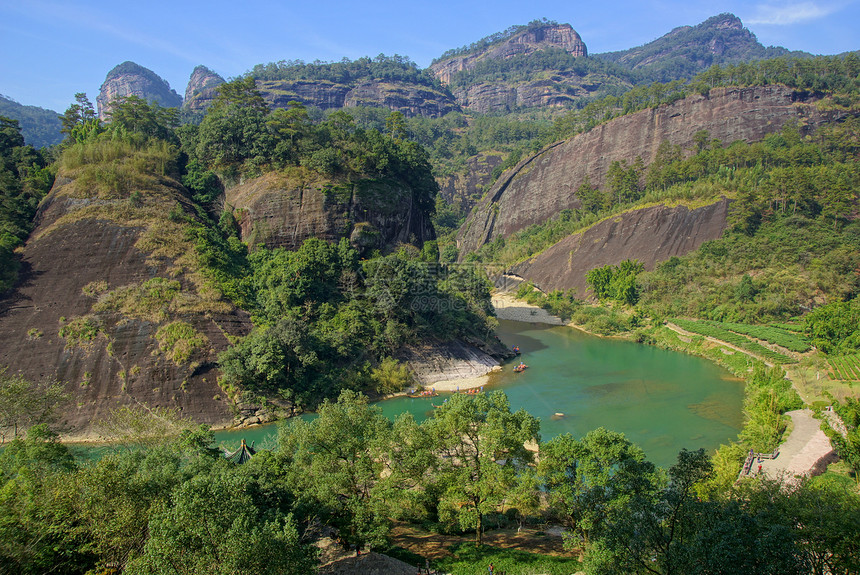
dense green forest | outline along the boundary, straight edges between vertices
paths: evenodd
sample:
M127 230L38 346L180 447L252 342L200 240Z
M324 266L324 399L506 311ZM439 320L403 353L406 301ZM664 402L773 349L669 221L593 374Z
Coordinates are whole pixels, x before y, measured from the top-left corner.
M722 65L783 57L805 57L811 55L801 52L792 52L780 47L765 47L759 44L755 36L742 26L741 20L731 14L721 14L712 17L695 26L680 27L646 45L621 51L595 54L594 57L620 65L634 72L638 83L667 82L691 77L703 68L715 65Z
M503 392L453 396L420 425L408 414L390 422L362 395L393 392L410 384L410 376L393 357L402 344L462 337L491 338L494 325L487 278L472 269L445 265L435 242L362 254L345 239L334 244L311 238L295 251L243 245L234 215L219 202L225 186L266 173L313 173L339 184L388 179L408 186L423 213L442 212L452 230L457 211L439 203L432 165L461 170L461 157L483 150L506 150L506 165L546 142L591 128L614 117L718 86L778 83L829 95L821 103L836 112L841 120L807 135L794 125L755 143L715 141L702 131L690 151L663 145L656 161L647 167L638 158L612 164L603 190L586 183L578 192L583 207L484 247L473 260L511 263L538 252L560 238L624 210L658 202L706 202L731 197L730 228L723 237L645 273L635 260L595 270L587 280L604 307L591 307L565 293L535 294L526 283L520 293L566 317L587 316L606 332L633 331L642 342L656 342L652 325L676 317L705 319L739 331L749 324L789 321L823 353L851 355L860 351L860 225L856 220L860 126L856 112L860 63L850 57L776 61L711 69L688 83L656 84L597 101L550 124L549 118L472 118L456 113L434 121L367 109L319 115L297 103L271 112L249 76L226 83L199 125L179 125L178 113L132 96L113 103L110 123L100 123L83 93L63 116L64 141L55 160L25 145L17 122L0 117L0 269L4 288L14 284L18 248L31 230L33 213L60 169L74 175L92 197L120 202L124 212L168 221L197 271L221 298L250 313L254 329L219 356L220 384L237 402L276 397L301 408L319 406L316 420L292 419L281 427L277 445L236 466L220 455L210 431L160 409L116 409L98 424L117 443L95 461L77 457L40 418L19 419L28 430L0 452L0 573L314 573L323 528L335 527L342 544L383 550L423 567L423 559L394 546L393 525L408 524L473 538L475 544L433 564L442 571L483 573L489 560L506 572L589 573L857 573L860 501L857 490L860 405L856 400L832 401L846 425L846 436L832 434L844 471L799 481L791 490L761 476L735 481L747 452L771 452L784 438L787 412L804 404L781 369L747 357L724 359L746 378L745 425L738 438L715 454L682 451L670 470L658 469L622 435L606 429L541 442L539 420L522 410L513 413ZM505 555L482 544L487 528L563 524L566 546L582 559ZM0 370L0 415L4 424L62 394L51 385L34 386ZM179 281L154 277L136 292L103 294L99 307L155 314L177 294ZM142 189L151 180L180 182L187 208L154 211ZM344 77L409 73L415 65L393 59L317 69ZM195 346L196 333L175 321L157 333L176 354ZM64 326L63 339L93 339L96 328L83 317ZM287 62L264 73L291 78L314 68ZM539 462L525 444L539 444Z
M485 573L487 561L513 574L532 569L561 574L583 569L588 573L724 573L740 569L773 574L856 572L860 561L853 543L860 535L860 499L850 480L831 475L802 481L789 490L767 479L751 478L734 485L735 469L729 475L701 451L682 451L669 471L657 468L621 434L599 428L578 439L566 434L542 444L539 465L523 442L540 438L539 421L524 411L512 412L502 391L474 396L455 395L420 426L406 413L392 423L361 395L345 390L335 402L324 402L315 421L293 420L281 427L277 446L238 466L221 457L207 428L193 426L162 410L154 416L142 409L119 409L103 423L108 428L127 431L122 441L96 461L79 460L44 426L32 426L26 438L13 440L0 455L0 564L4 573L34 574L58 569L66 573L314 573L320 525L336 526L342 544L384 550L423 567L422 558L391 546L391 529L396 522L421 523L447 533L471 533L478 548L458 550L452 558L434 561L434 568L461 573ZM547 522L565 525L565 545L582 553L583 561L524 554L515 557L481 545L485 528ZM762 375L763 390L782 378ZM856 403L843 407L857 419Z
M21 128L26 144L38 149L43 147L56 145L63 139L60 130L60 124L56 112L35 106L23 105L0 95L0 116L17 119Z
M0 115L0 294L12 286L17 278L18 261L13 251L23 244L32 229L32 220L39 202L51 188L55 168L49 165L52 158L49 154L25 144L18 121Z
M256 65L244 75L265 81L278 80L285 81L322 81L343 84L351 84L363 80L412 83L440 89L441 85L429 71L419 69L416 64L407 58L396 54L390 57L380 54L374 58L366 57L350 60L346 58L339 62L325 62L317 61L310 63L298 60L288 60Z

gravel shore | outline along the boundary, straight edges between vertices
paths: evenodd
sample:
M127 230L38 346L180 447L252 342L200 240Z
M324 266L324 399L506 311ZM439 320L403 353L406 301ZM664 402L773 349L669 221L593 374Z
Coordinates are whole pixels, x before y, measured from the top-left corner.
M500 319L531 323L542 323L552 325L563 325L562 320L555 316L551 315L545 310L541 308L516 299L512 294L506 293L498 293L492 295L492 303L496 311L496 315Z

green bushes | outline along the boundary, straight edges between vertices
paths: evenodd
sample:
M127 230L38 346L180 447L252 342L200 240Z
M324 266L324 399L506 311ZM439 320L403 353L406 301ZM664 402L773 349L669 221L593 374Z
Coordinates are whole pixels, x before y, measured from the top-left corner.
M773 451L779 444L786 426L781 414L803 407L803 403L782 370L778 368L767 368L762 364L756 363L753 372L747 380L747 387L745 391L744 409L745 421L744 427L739 436L743 443L757 452L765 453Z
M774 351L750 340L737 333L724 329L720 323L716 322L710 322L686 320L678 318L670 320L683 329L694 333L724 341L748 351L757 356L762 357L778 364L796 363L794 359Z
M178 320L162 326L157 330L155 337L158 342L160 351L166 355L174 364L179 365L185 363L197 352L204 349L209 340L186 322Z
M610 300L629 305L634 305L638 300L638 293L636 285L636 276L644 270L644 265L637 260L627 259L616 266L608 265L593 269L586 273L586 281L598 299L602 301Z
M783 347L793 352L802 353L808 351L811 347L808 341L797 333L771 326L752 325L727 322L716 322L704 320L701 322L703 323L726 329L730 331L745 335Z
M804 321L805 330L815 346L825 353L837 355L846 353L850 354L860 349L860 298L846 302L837 302L825 305L817 308L805 316Z

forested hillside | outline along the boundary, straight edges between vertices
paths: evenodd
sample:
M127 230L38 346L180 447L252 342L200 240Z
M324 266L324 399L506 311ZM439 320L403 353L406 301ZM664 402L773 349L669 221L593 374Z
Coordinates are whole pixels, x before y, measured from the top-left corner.
M23 136L27 144L37 149L42 147L56 145L62 140L61 127L60 121L57 113L40 107L23 105L0 95L0 116L7 117L18 121Z
M812 55L801 52L793 52L781 47L766 47L759 43L755 35L743 26L741 20L732 14L722 14L710 18L695 26L682 26L645 45L621 51L595 54L595 58L614 63L632 72L637 83L665 82L688 78L713 65L723 65L782 57L807 57Z
M432 74L402 56L310 63L287 61L259 65L229 82L198 66L201 101L186 114L130 91L142 77L177 102L164 80L128 61L111 71L101 98L102 119L82 92L59 119L64 140L50 150L25 144L22 125L0 113L0 442L0 574L312 574L326 557L357 564L366 551L387 553L418 571L563 575L700 574L846 575L860 572L860 407L855 386L860 379L860 57L793 57L763 46L729 14L628 51L591 58L573 28L544 20L509 29L443 55ZM455 393L430 405L422 422L407 412L391 421L370 401L419 386L406 361L413 352L458 347L495 363L515 354L498 340L488 269L522 282L515 294L588 331L703 356L727 369L743 389L743 428L715 452L681 450L670 469L660 469L621 433L603 428L542 438L539 418L512 407L503 391ZM803 408L814 411L835 452L807 466L817 477L787 478L754 473L754 460L775 457L791 430L788 413ZM243 427L283 419L276 439L224 454L209 426ZM57 435L110 442L84 454ZM707 401L695 407L716 420L729 417Z

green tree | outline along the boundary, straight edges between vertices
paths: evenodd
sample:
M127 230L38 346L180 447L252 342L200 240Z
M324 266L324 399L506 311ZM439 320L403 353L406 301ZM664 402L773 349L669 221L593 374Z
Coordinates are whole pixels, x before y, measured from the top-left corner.
M512 414L507 397L502 391L496 391L489 394L468 395L460 394L451 397L423 424L429 437L434 439L433 452L436 456L432 481L434 490L440 494L439 511L441 518L456 522L464 529L475 529L475 546L481 546L483 539L483 519L485 515L499 509L517 484L520 472L533 461L533 452L526 447L527 442L539 441L539 421L522 409Z
M46 380L36 384L32 384L20 375L12 375L8 373L8 368L0 368L0 437L5 438L5 432L10 430L13 438L17 438L20 432L31 426L55 421L58 407L69 398L62 385Z
M564 541L567 546L578 547L583 543L587 546L594 537L599 537L610 522L623 520L630 498L644 498L655 492L659 484L655 468L652 463L646 461L642 450L628 441L623 434L607 430L601 427L590 432L580 440L576 440L569 434L559 435L541 446L538 472L547 491L550 508L563 517L568 535Z
M67 135L67 139L75 139L73 134L83 126L92 126L94 122L98 122L94 108L92 104L85 93L75 93L75 103L70 106L60 118L62 125L61 132Z
M166 140L173 139L173 131L178 125L178 108L164 108L153 102L151 103L137 96L123 96L111 102L109 108L110 128L119 129L129 133L137 133L148 137Z
M70 485L76 465L67 447L60 443L57 436L43 424L29 428L26 439L16 439L0 453L0 569L3 573L40 574L53 571L82 575L92 564L92 557L86 548L86 540L75 530L78 519L70 502Z
M860 485L860 400L848 396L843 402L837 401L831 397L834 412L839 416L843 426L840 426L824 415L821 428L827 435L839 456L852 470L856 482Z
M174 575L208 573L215 575L263 574L301 575L314 573L316 565L315 549L301 542L296 525L291 516L261 504L253 495L259 488L251 477L224 461L218 461L180 485L172 493L169 501L161 501L154 508L147 527L149 535L141 555L130 562L124 572L131 574L166 574Z
M290 485L331 525L337 527L341 538L351 544L379 546L385 543L390 527L391 506L395 494L383 476L387 466L392 429L391 422L382 415L377 407L368 405L366 396L344 389L336 402L324 401L318 411L319 417L311 421L293 420L280 429L278 456L286 470Z
M413 378L411 373L406 365L402 365L395 359L391 357L386 357L380 362L379 366L372 370L371 375L377 392L384 394L396 393L404 389L413 383Z

